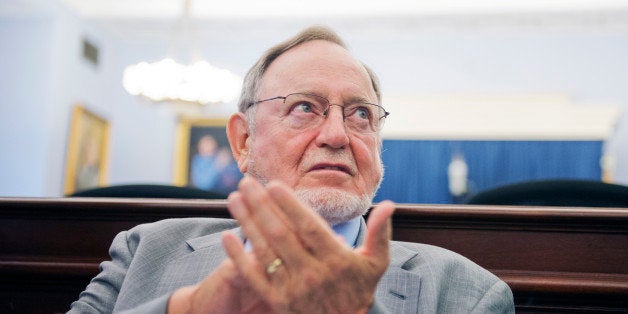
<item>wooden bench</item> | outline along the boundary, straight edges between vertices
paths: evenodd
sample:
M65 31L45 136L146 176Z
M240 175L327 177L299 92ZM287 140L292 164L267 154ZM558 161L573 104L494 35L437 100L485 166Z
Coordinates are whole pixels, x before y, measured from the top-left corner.
M518 313L571 312L611 313L628 311L628 209L588 208L427 205L399 204L393 220L393 238L397 240L426 243L448 248L469 258L504 279L512 288ZM37 313L65 312L95 274L101 261L109 258L107 250L115 234L141 223L180 217L229 217L224 201L202 200L82 198L45 199L30 198L0 198L0 313L20 312Z

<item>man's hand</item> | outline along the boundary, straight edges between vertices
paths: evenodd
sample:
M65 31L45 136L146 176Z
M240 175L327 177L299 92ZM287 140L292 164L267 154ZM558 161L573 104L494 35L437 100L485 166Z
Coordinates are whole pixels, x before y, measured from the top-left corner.
M251 177L241 180L239 192L230 194L228 207L234 218L238 220L252 248L252 253L246 252L239 239L232 235L224 235L223 244L241 279L273 312L365 312L373 302L375 289L389 262L390 218L394 210L392 202L384 202L375 208L370 216L364 246L353 250L341 241L322 218L298 200L289 188L278 182L272 182L265 188Z

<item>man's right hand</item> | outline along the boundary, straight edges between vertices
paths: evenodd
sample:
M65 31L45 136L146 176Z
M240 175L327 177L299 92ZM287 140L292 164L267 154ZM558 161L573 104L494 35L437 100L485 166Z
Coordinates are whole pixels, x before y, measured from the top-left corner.
M212 273L200 283L196 285L181 288L174 292L169 301L168 306L168 313L172 314L187 313L271 313L271 310L265 305L261 299L256 296L243 277L239 275L231 260L227 259Z

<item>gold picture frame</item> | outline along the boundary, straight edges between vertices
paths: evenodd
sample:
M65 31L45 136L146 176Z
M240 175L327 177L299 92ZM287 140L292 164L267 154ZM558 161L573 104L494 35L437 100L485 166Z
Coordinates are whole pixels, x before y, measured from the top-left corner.
M69 195L77 191L93 188L105 185L107 174L109 138L109 122L103 118L79 105L74 105L72 113L71 122L66 159L66 164L64 194Z
M226 133L226 127L227 119L221 118L184 118L178 119L174 163L174 185L181 186L188 186L225 195L236 189L238 181L243 177L233 159L231 150Z

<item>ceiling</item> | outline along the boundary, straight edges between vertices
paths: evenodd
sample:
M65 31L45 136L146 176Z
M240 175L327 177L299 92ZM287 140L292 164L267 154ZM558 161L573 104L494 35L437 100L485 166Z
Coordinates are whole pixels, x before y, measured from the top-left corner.
M75 16L105 30L114 36L135 41L149 41L170 39L177 19L181 18L185 1L190 1L190 15L205 37L230 36L235 32L254 32L260 37L264 34L272 37L278 30L297 29L314 24L323 24L345 32L342 36L350 36L347 32L357 32L364 35L376 32L384 33L388 36L413 36L418 31L430 30L463 31L476 29L493 30L520 29L526 31L546 32L551 29L569 29L577 32L604 29L618 30L628 33L628 0L313 0L229 0L225 1L211 0L0 0L0 17L14 17L33 13L46 14L50 9L61 5Z
M360 16L442 14L483 14L529 12L602 11L628 10L628 0L452 0L323 0L310 1L298 0L231 0L227 1L205 0L191 1L191 15L198 18L236 17L287 16ZM174 18L181 15L184 0L60 0L83 18L106 19L131 18L152 19Z

